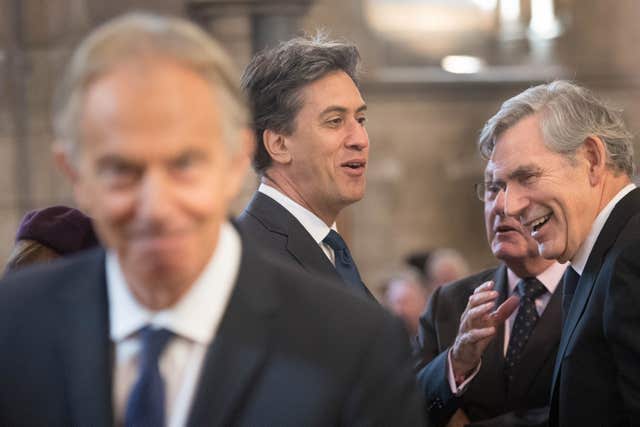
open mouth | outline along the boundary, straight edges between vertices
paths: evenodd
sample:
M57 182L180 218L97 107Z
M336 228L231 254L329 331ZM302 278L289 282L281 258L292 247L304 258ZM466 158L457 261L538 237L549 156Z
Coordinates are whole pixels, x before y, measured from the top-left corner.
M500 225L496 227L495 231L498 233L504 233L512 231L518 231L513 227L505 225Z
M542 227L548 222L552 215L552 213L550 213L537 219L530 223L530 227L532 231L534 233L540 230L541 226Z
M349 168L353 170L357 170L365 167L366 163L367 162L361 161L348 161L350 162L346 162L341 165L343 167Z

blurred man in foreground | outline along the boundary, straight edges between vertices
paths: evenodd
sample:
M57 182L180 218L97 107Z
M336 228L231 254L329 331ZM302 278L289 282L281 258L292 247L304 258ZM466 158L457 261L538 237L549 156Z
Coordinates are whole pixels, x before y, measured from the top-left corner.
M264 259L245 241L227 220L227 205L238 191L247 168L252 145L246 108L229 60L216 43L194 25L178 19L136 14L119 18L94 31L76 51L61 90L55 124L59 146L58 159L72 183L78 203L90 215L106 252L101 249L9 277L0 287L0 425L154 426L301 425L422 425L420 405L408 362L408 348L399 323L390 319L379 307L323 282Z
M493 254L501 262L499 266L436 289L420 322L419 347L419 385L426 395L429 418L433 425L465 425L470 422L473 426L546 426L548 411L547 405L553 367L561 330L561 293L558 285L566 267L539 255L536 243L517 219L506 215L504 194L495 190L491 166L487 166L484 183L478 186L478 196L484 203L485 222L488 241Z

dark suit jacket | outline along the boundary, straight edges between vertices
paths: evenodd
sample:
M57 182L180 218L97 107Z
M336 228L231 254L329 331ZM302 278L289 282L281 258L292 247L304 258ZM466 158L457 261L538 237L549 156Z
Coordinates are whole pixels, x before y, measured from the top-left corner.
M271 255L303 268L307 272L317 276L321 276L329 280L343 283L335 268L319 246L308 232L292 214L269 196L257 191L247 206L237 219L237 223L240 229L247 238L266 249ZM354 290L358 293L374 298L364 283L361 283L361 289Z
M614 208L596 241L579 282L566 319L556 362L553 379L550 424L556 426L640 426L640 189L636 189L624 197Z
M408 346L401 324L372 303L290 268L264 259L244 244L241 265L235 288L215 339L208 350L188 422L190 426L236 426L422 425L424 413L412 371ZM0 283L0 426L113 426L112 403L112 377L113 350L110 342L104 251L96 250L69 259L15 273Z
M426 395L428 417L434 426L445 425L457 409L461 408L473 423L485 420L486 425L512 426L529 423L535 425L546 420L546 410L542 418L535 416L531 422L524 420L533 414L523 412L547 405L553 367L561 330L561 286L556 289L527 344L515 377L508 391L504 379L504 328L499 328L497 336L488 346L483 356L481 369L461 397L453 396L447 378L447 353L453 344L459 328L460 318L474 289L485 281L495 280L495 288L500 294L498 304L505 300L508 292L506 266L502 264L496 269L491 269L439 288L432 296L426 311L421 318L419 334L420 358L418 378L419 386Z

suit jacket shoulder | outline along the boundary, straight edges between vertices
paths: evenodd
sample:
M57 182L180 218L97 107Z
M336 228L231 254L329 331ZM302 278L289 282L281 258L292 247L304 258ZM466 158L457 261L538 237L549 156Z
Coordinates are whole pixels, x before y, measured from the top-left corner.
M263 258L250 246L243 253L240 276L206 365L202 384L216 383L221 389L201 394L202 413L194 412L191 425L203 425L205 420L215 420L214 425L405 425L422 424L424 415L411 370L407 337L400 323L372 302L353 295L339 286L308 275L279 260Z
M293 265L313 275L319 275L330 281L343 283L334 266L310 234L296 218L286 209L267 195L257 192L237 219L238 227L246 239L247 245L254 246L265 249L269 257L274 257ZM361 293L374 301L374 298L364 283L361 283L361 288L353 292Z

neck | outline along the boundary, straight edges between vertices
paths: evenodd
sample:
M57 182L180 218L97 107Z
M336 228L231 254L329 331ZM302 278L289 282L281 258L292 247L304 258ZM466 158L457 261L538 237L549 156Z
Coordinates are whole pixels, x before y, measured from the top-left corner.
M621 190L631 182L630 178L626 174L620 173L618 176L614 173L609 173L604 176L600 193L597 215L616 195Z
M339 211L327 207L323 207L318 204L313 202L311 198L307 197L287 175L275 169L270 169L261 177L261 182L276 189L303 207L311 212L319 218L329 227L335 222Z

